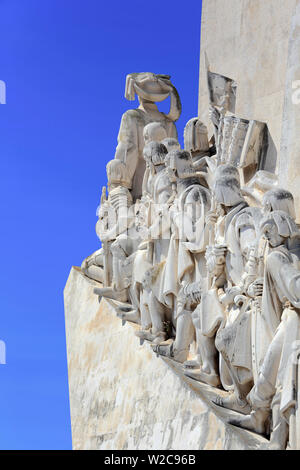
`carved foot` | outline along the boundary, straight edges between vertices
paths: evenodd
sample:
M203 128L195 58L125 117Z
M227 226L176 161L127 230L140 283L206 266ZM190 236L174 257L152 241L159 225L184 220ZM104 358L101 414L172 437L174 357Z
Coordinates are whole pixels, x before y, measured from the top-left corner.
M151 331L151 329L147 330L140 330L135 332L135 335L140 338L140 342L142 345L145 340L150 342L154 344L158 344L166 340L166 334L163 332L159 332L155 334L154 335Z
M137 324L140 324L140 316L137 310L133 310L128 312L122 312L122 309L120 309L117 314L117 315L122 321L122 323L125 323L127 321Z
M145 340L150 341L152 341L153 336L150 329L148 330L141 330L135 331L135 335L140 339L140 345L144 345L143 344Z
M195 380L205 383L214 387L217 387L221 385L221 383L218 375L214 374L208 374L202 371L198 367L198 369L185 370L184 373L187 376L194 379Z
M235 411L236 411L242 414L247 415L250 413L251 409L249 403L244 399L238 399L234 393L230 393L225 397L217 396L213 401L216 405Z
M93 292L100 297L106 297L110 299L117 300L121 302L126 302L127 300L127 293L126 289L125 289L121 291L117 291L110 287L102 288L97 288L94 288Z
M174 348L174 342L170 343L166 342L157 345L153 344L152 347L153 351L158 355L168 357L178 362L182 363L186 361L187 359L188 354L188 350L184 350L178 351Z
M254 432L262 435L266 435L266 423L269 413L264 410L256 410L245 416L237 418L232 419L228 422L231 424Z

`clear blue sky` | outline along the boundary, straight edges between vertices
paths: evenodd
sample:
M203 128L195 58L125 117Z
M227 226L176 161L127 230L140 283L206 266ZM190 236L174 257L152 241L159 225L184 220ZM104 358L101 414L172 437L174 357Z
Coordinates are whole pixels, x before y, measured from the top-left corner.
M0 449L71 449L71 438L63 302L63 289L72 265L77 265L99 245L94 229L96 220L95 213L106 177L105 165L113 157L122 113L134 105L124 99L125 77L127 73L145 71L170 74L181 96L184 111L178 123L180 141L187 120L197 114L201 0L195 0L109 1L97 0L0 0L0 78L7 84L7 105L0 105L1 207L1 307L0 338L7 344L7 365L0 365L1 382L0 395Z

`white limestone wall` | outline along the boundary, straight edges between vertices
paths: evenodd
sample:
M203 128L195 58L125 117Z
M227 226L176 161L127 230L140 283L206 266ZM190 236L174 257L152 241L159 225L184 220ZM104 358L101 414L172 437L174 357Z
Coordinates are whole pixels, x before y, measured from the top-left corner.
M300 157L299 137L300 104L296 105L292 101L294 90L291 84L300 78L300 47L300 0L203 0L202 11L200 69L199 106L199 116L204 122L208 123L208 99L204 60L204 52L206 51L212 70L235 79L238 83L236 113L242 117L263 121L268 124L270 150L267 156L266 169L277 171L281 185L293 191L298 209L298 219L300 223L300 183L299 161Z

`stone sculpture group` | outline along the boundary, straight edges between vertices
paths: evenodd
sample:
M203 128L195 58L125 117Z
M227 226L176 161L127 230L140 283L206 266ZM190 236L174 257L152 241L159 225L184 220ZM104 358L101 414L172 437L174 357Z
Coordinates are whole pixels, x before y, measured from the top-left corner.
M180 149L175 123L181 112L180 98L169 76L150 73L136 73L127 75L125 97L130 100L139 99L140 107L126 112L122 117L115 158L107 164L107 189L103 188L96 230L103 247L83 261L81 269L86 276L100 283L93 291L112 302L122 321L130 321L141 325L136 334L142 343L148 341L155 352L183 364L184 373L195 380L226 390L228 395L217 398L215 404L239 412L230 423L270 437L270 449L299 448L298 383L300 348L300 232L296 224L293 195L287 190L278 187L276 176L264 170L264 161L267 150L266 125L258 121L242 119L235 114L236 82L207 69L210 111L213 134L209 139L207 126L198 118L189 119L184 132L184 149ZM167 115L159 111L156 103L170 97L170 111Z

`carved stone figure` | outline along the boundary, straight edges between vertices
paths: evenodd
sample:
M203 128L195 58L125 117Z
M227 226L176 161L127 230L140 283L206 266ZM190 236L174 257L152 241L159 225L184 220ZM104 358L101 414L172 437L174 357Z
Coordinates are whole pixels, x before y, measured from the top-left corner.
M166 205L171 195L172 191L171 184L166 173L165 162L167 154L167 149L162 143L156 142L149 142L144 148L143 154L149 170L148 175L145 171L143 199L148 204L148 225L146 234L147 248L146 252L141 251L138 256L141 262L137 265L140 272L136 277L141 280L141 287L140 300L143 305L143 310L148 311L150 328L140 330L135 333L142 340L148 339L157 342L163 341L166 337L164 325L168 318L168 311L163 301L163 294L160 286L163 282L164 272L164 265L168 251L170 236L170 225L168 222L168 208ZM141 265L146 267L141 279ZM144 261L146 256L147 262Z
M267 319L271 341L266 351L256 384L249 394L249 400L253 409L250 415L232 421L232 423L260 433L265 433L268 419L272 410L272 422L270 448L277 449L285 449L288 438L288 426L289 420L295 408L295 389L297 385L293 373L298 363L295 353L300 337L300 281L299 258L293 254L294 238L299 239L300 234L292 218L282 211L275 211L265 217L261 224L261 228L269 244L273 249L267 257L264 284L262 307L263 316Z
M235 393L227 398L221 397L217 400L217 404L246 413L249 408L246 398L249 391L257 379L259 368L264 357L265 351L257 339L261 339L266 348L268 343L266 336L265 326L261 314L261 298L263 286L264 265L268 252L266 242L259 236L248 252L248 259L237 292L236 288L231 289L233 296L229 305L225 295L223 304L225 299L228 315L224 327L219 329L216 339L216 345L225 360L230 372ZM263 202L263 212L268 213L274 210L283 210L290 214L294 214L293 199L290 192L277 188L266 193ZM222 381L224 388L230 388L227 384ZM258 221L259 211L255 216Z
M278 186L277 176L263 169L264 156L268 146L265 123L235 115L236 84L232 79L210 71L207 63L207 79L214 136L209 139L207 127L198 117L188 120L184 132L184 150L180 149L175 123L181 112L180 99L168 76L148 73L128 74L126 81L126 98L132 100L137 94L140 104L137 109L127 111L122 117L115 159L107 164L108 193L103 189L96 228L103 247L84 260L81 267L83 274L100 283L93 291L99 296L107 298L120 318L140 325L135 332L141 343L148 341L155 353L183 364L181 371L190 378L224 390L214 396L213 403L240 413L231 423L259 433L271 433L270 448L283 449L288 443L293 448L300 448L299 413L300 381L300 232L295 221L294 197L290 192ZM167 98L171 101L170 114L161 113L155 104Z
M106 190L104 187L102 192L101 203L98 212L98 220L96 226L96 233L102 243L102 248L98 250L84 260L81 267L83 273L90 278L103 283L106 287L110 285L112 272L110 246L113 241L122 233L127 230L129 221L128 210L132 203L132 198L129 190L130 186L130 179L125 165L121 161L112 160L107 165L108 191L108 197L106 200Z
M215 385L219 384L219 374L218 355L215 345L215 338L218 331L226 322L226 308L228 315L234 297L243 292L239 286L244 269L246 257L249 246L256 237L254 217L257 216L254 209L250 209L242 197L238 180L232 167L225 165L219 169L214 187L214 195L216 206L207 216L207 230L210 230L210 245L207 249L206 254L208 269L208 276L207 291L202 294L201 302L197 308L197 312L199 316L200 328L201 333L206 339L202 354L202 367L198 370L191 371L186 374L201 381ZM235 176L221 176L227 173Z
M209 207L209 191L201 185L201 180L194 169L191 156L188 152L175 150L168 154L167 161L170 181L176 183L176 198L173 203L171 211L172 216L172 234L165 269L164 290L165 302L176 310L173 314L173 322L176 333L175 341L167 344L161 344L155 348L156 353L169 356L180 362L184 362L187 358L190 344L193 340L194 330L191 313L194 302L193 293L197 297L199 293L199 288L206 274L205 263L203 262L205 242L203 238L205 217ZM186 286L196 282L196 288L197 294ZM184 301L184 297L189 289L191 297ZM176 307L175 298L180 295Z

